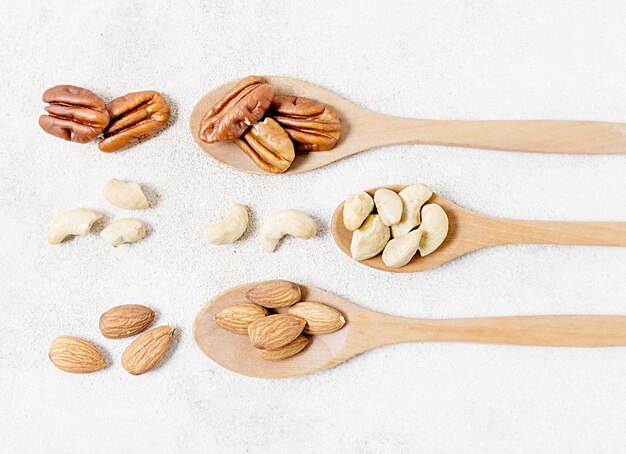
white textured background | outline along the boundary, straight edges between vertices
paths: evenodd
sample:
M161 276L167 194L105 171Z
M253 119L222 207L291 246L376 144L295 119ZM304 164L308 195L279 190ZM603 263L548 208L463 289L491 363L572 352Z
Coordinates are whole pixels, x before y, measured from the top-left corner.
M393 114L429 118L488 119L586 119L626 121L626 3L618 1L446 2L223 2L6 2L0 17L0 209L0 440L2 452L367 452L544 452L593 453L622 451L626 443L626 348L586 350L450 344L392 346L370 352L328 371L292 380L258 380L227 372L203 356L192 340L191 326L197 311L215 294L243 282L280 277L316 285L369 308L407 316L442 317L574 313L626 314L626 250L599 247L513 246L475 252L431 272L414 275L392 275L368 269L346 258L335 245L327 228L333 209L347 194L382 184L424 182L459 205L490 215L553 220L626 220L626 156L552 156L419 146L400 146L370 151L308 174L278 177L251 176L227 169L199 152L188 130L188 117L198 97L221 82L250 74L290 75L316 83L371 109ZM39 96L46 88L63 82L86 87L108 99L133 91L153 88L165 94L173 107L173 123L157 138L120 154L100 154L95 144L75 145L44 134L36 124L44 108ZM59 212L79 206L101 210L110 220L129 214L107 204L99 193L111 177L138 181L150 187L155 208L136 214L151 227L146 241L114 250L95 234L53 247L46 243L47 224ZM128 341L105 340L96 328L101 312L122 303L143 303L158 310L158 324L170 323L180 331L174 350L160 368L139 378L128 375L118 361ZM262 254L255 235L261 219L282 206L305 209L321 221L321 233L309 242L288 240L272 255ZM51 339L62 334L81 336L105 349L110 365L99 373L81 376L61 373L46 358ZM203 241L202 225L222 215L234 201L249 204L254 220L244 240L232 246L212 247Z

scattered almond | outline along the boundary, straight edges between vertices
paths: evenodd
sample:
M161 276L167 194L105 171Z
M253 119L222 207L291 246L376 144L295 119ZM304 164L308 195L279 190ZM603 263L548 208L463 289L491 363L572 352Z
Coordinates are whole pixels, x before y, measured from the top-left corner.
M311 335L331 333L340 329L345 325L345 319L341 312L331 307L321 303L315 302L300 302L289 308L288 313L301 318L307 322L303 332Z
M119 339L133 336L147 329L153 323L155 316L154 311L144 305L131 304L113 307L100 316L99 326L100 330L104 336L110 339Z
M259 350L261 357L265 360L272 361L276 361L285 359L294 356L305 348L309 342L307 337L300 335L294 340L288 344L282 347L275 349L263 350Z
M223 309L217 314L215 315L214 319L217 325L226 330L238 334L248 334L248 328L251 323L260 318L262 318L268 315L268 311L264 308L256 304L247 303L230 306Z
M134 340L125 350L122 356L122 365L128 372L134 375L140 375L149 371L159 364L172 345L174 329L170 326L160 326L144 333Z
M105 360L103 355L99 349L89 342L79 338L70 336L59 336L53 341L49 351L49 358L56 367L63 371L71 373L89 373L97 371L105 367Z
M248 328L248 333L251 341L254 347L262 349L277 349L288 344L298 337L302 332L306 323L304 319L286 314L276 314L258 319L251 323Z
M300 288L297 284L284 280L273 280L261 283L247 292L246 299L251 302L267 308L272 308L289 307L301 300L301 292Z

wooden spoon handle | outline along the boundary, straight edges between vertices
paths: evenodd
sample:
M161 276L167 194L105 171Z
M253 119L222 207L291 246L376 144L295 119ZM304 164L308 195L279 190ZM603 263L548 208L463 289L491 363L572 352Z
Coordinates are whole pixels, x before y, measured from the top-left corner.
M517 121L469 121L423 120L382 116L375 133L369 139L376 146L404 143L417 143L472 148L513 151L580 154L615 154L626 153L626 123L587 121L523 120Z
M608 246L626 246L626 222L564 222L516 220L489 218L482 227L482 235L485 241L492 245L515 244L562 244Z
M489 343L542 346L600 347L613 346L626 346L626 316L590 315L554 315L550 316L531 316L475 318L440 320L423 320L396 318L395 323L383 324L383 336L387 341L379 344L415 341L421 342L430 341L444 341Z

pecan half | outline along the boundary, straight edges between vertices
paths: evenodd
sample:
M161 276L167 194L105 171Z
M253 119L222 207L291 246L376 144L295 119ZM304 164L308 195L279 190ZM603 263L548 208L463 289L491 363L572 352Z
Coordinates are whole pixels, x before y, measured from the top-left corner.
M295 156L293 143L283 128L274 120L268 117L261 122L253 124L243 136L243 139L236 139L235 143L244 151L257 166L266 171L273 173L281 173L287 170L293 161Z
M207 143L213 143L219 141L232 141L242 136L248 127L262 118L269 107L274 96L274 89L267 84L262 82L259 76L248 76L239 82L217 103L210 108L201 121L198 133L200 140Z
M295 143L296 150L305 152L312 151L325 151L334 147L340 138L341 132L341 123L332 107L320 102L311 99L293 96L281 95L276 95L272 102L270 115L284 127L288 135Z
M106 105L112 120L104 132L104 139L97 145L102 152L112 152L124 149L151 138L165 127L170 117L170 108L165 99L159 92L149 90L138 92L130 93L113 100Z
M109 115L107 111L105 102L99 97L88 89L70 85L59 85L48 89L43 93L42 100L50 105L45 108L49 115L42 115L39 119L39 125L45 132L68 141L83 143L91 141L101 134L109 122Z

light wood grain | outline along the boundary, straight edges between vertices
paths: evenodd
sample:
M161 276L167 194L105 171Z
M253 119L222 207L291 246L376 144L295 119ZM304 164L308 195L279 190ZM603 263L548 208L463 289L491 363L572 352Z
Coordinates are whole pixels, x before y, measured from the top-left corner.
M194 335L197 344L208 357L220 365L232 371L253 377L276 378L303 375L332 367L361 353L388 344L407 342L475 342L534 346L591 347L626 346L626 316L592 315L561 315L446 319L416 319L393 316L359 307L337 296L311 286L301 285L303 300L322 302L341 311L348 322L341 330L330 334L311 336L309 345L299 354L291 358L276 362L264 361L252 346L247 336L231 333L218 327L212 319L220 310L228 306L245 302L245 293L259 283L251 283L232 288L217 296L201 309L195 320Z
M611 154L626 153L626 123L586 121L527 120L515 121L477 121L423 120L385 115L362 108L325 89L297 79L278 76L263 76L279 93L296 95L315 99L333 106L342 122L342 136L336 147L326 152L316 152L298 155L287 173L298 173L316 169L353 154L373 148L397 144L428 144L497 150L554 153L589 154ZM207 144L199 140L197 133L201 119L211 106L223 96L238 80L224 84L206 93L194 107L190 121L191 132L195 140L203 151L220 162L235 169L256 174L269 174L258 168L235 144L228 142Z
M515 244L554 244L612 246L626 246L626 222L571 222L539 221L504 219L480 215L463 208L434 193L428 203L438 203L445 211L449 219L449 232L443 244L434 252L424 258L417 254L406 266L399 268L390 268L385 265L380 255L358 262L367 266L386 271L403 273L418 272L434 268L472 251L493 246ZM352 233L345 228L343 221L343 203L335 210L332 220L331 230L336 243L344 253L351 257L350 248ZM398 192L406 186L394 185L385 187ZM378 187L365 191L373 196Z

